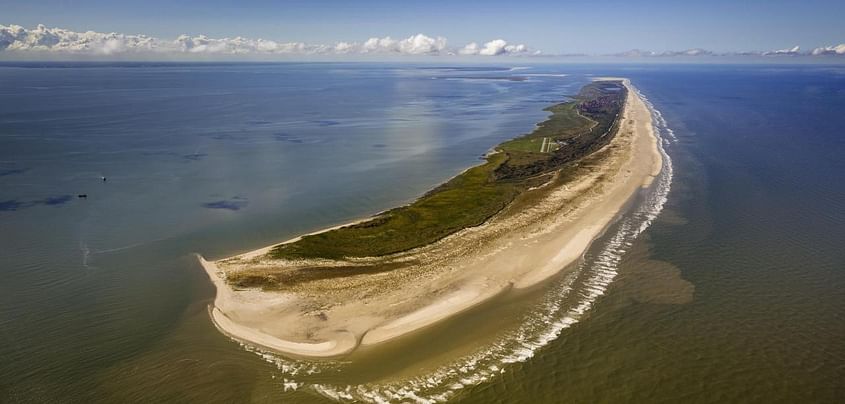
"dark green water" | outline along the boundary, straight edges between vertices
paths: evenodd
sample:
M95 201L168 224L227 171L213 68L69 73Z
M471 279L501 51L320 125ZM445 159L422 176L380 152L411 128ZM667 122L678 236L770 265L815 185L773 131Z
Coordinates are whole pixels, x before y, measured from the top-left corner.
M0 207L0 275L0 402L326 402L333 393L355 397L408 393L463 402L843 402L845 391L845 175L845 69L834 67L722 66L534 66L531 72L572 74L569 78L538 77L529 83L488 79L527 72L481 69L452 75L478 75L487 80L431 80L431 76L453 74L383 66L258 66L239 66L85 70L3 68L4 107L0 119ZM298 362L253 352L219 335L208 320L207 307L214 292L190 253L221 257L401 203L472 163L490 145L526 130L543 116L539 108L586 80L585 74L628 76L655 105L678 140L663 131L674 172L667 204L649 228L618 251L621 262L605 259L617 227L592 248L577 277L558 279L536 290L498 300L412 338L335 363ZM604 293L553 338L537 340L584 302L589 280L606 269L614 274ZM82 190L91 194L88 201L39 202Z

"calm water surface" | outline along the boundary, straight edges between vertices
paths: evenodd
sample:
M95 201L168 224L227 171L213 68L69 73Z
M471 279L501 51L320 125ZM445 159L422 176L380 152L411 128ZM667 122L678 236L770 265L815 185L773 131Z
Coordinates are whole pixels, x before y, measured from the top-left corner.
M2 65L0 71L0 402L314 402L407 393L466 402L775 402L838 402L845 398L845 181L845 132L845 69L832 67L722 66L523 66L531 68L336 64L124 65ZM619 263L605 259L627 217L594 246L576 274L514 299L495 302L423 334L348 360L317 364L266 355L230 341L212 328L205 310L214 293L192 254L222 257L402 204L474 163L491 145L528 131L547 114L540 109L575 92L592 74L629 76L667 120L662 134L674 166L671 194L662 213L640 237L623 240ZM577 320L551 336L548 331L582 302L592 276L610 264L615 277ZM512 318L513 328L499 329L500 318Z

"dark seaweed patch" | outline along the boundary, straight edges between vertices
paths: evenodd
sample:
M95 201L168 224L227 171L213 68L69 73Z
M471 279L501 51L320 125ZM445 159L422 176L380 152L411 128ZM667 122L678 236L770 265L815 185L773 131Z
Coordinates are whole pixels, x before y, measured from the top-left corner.
M15 211L40 205L55 206L62 205L73 200L73 195L60 195L37 200L27 201L12 200L0 201L0 211Z
M194 154L190 154L182 155L182 159L183 158L190 161L197 161L202 159L208 155L205 153L192 153Z
M4 201L0 201L0 211L14 211L20 209L18 208L26 207L26 204L18 201L16 200L8 200Z
M19 174L23 173L27 171L27 169L21 168L14 168L12 169L0 169L0 176L5 176Z
M291 143L296 144L310 144L319 143L323 141L323 140L316 138L305 136L300 136L288 133L282 132L272 134L274 140L281 142Z
M62 196L49 197L39 201L35 201L36 204L42 204L52 206L61 205L67 203L73 199L72 195L60 195Z
M244 197L236 196L227 200L221 200L205 203L202 206L209 209L221 209L233 211L237 211L245 207L249 203Z
M296 136L288 133L281 132L273 134L273 138L278 141L300 144L305 142L303 139Z

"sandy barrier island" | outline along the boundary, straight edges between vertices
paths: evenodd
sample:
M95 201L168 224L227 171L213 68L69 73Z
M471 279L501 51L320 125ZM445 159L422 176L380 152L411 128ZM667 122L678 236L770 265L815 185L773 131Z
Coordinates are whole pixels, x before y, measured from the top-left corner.
M386 262L403 264L394 270L314 280L283 290L236 289L226 282L227 274L250 269L283 270L292 263L267 256L272 246L213 262L198 258L218 291L209 314L219 330L234 339L292 356L318 358L344 355L363 345L374 345L413 332L466 310L512 288L530 287L560 272L581 258L593 240L598 237L639 189L648 186L659 173L662 163L649 109L628 80L623 80L628 92L617 134L609 144L580 161L576 175L553 179L522 197L481 225L462 230L429 245L382 258L358 258L357 262ZM309 265L332 266L331 260L317 260Z

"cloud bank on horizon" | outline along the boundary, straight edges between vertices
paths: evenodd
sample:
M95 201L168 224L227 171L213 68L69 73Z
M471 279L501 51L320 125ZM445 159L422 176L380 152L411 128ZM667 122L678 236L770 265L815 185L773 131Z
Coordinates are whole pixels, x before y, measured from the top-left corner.
M813 56L836 55L840 56L845 55L845 43L833 46L818 47L808 52L801 51L799 46L794 46L790 48L766 51L729 52L720 53L698 48L694 48L678 51L669 51L659 52L637 49L611 54L605 56L654 58L686 56L690 57L711 56L715 57L722 56Z
M486 43L480 48L477 43L472 43L458 50L448 47L446 38L418 34L402 39L394 39L388 36L380 38L374 37L363 42L343 41L332 44L309 44L301 42L279 42L271 40L238 37L230 38L210 38L204 35L181 35L172 41L144 35L132 35L116 33L80 32L59 28L49 28L41 24L32 30L18 25L0 25L0 52L29 52L94 55L148 54L219 55L365 55L369 54L386 55L471 55L490 56L540 54L523 44L513 45L502 39L497 39Z
M171 41L141 34L104 33L92 31L80 32L59 28L49 28L43 25L30 29L17 25L0 25L0 57L4 53L109 56L129 55L148 56L162 55L251 56L296 56L319 55L339 56L350 55L419 55L502 56L506 55L537 56L590 56L585 54L569 55L554 55L544 54L523 44L512 44L502 39L496 39L480 44L474 41L460 48L449 47L446 37L431 37L421 33L402 39L394 39L389 36L379 38L373 37L362 42L352 41L342 41L331 44L310 44L302 42L281 42L270 40L239 37L229 38L211 38L205 35L181 35ZM699 48L676 51L657 52L637 49L602 56L637 58L667 57L736 56L810 56L845 55L845 44L818 47L805 53L797 46L778 50L719 53Z

